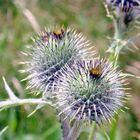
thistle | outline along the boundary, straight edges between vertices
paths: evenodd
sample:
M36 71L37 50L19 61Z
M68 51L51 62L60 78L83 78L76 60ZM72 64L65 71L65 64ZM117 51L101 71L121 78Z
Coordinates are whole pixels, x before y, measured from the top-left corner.
M34 45L31 49L31 53L29 55L29 62L26 63L26 70L24 71L28 72L28 76L23 80L28 80L28 88L35 89L39 92L43 92L45 95L47 91L51 91L55 86L56 81L58 80L58 76L60 73L62 68L67 64L72 65L74 61L80 60L83 59L89 59L93 57L95 53L94 54L93 48L89 46L89 41L86 40L82 35L71 29L58 28L56 27L42 33L36 37L34 39Z
M99 124L104 122L105 121L109 121L110 123L110 118L113 118L114 114L118 112L116 111L122 107L123 107L123 102L125 98L124 88L123 85L125 85L125 77L121 72L116 70L110 63L104 60L96 59L92 59L94 60L86 61L81 61L76 64L72 67L67 66L62 72L61 82L58 85L58 90L55 95L56 103L57 107L61 109L61 111L58 115L65 114L67 119L67 117L70 117L73 121L73 119L85 121L90 121L90 122L94 121Z
M140 4L140 1L138 0L107 0L108 3L115 7L117 7L121 8L123 12L128 12L133 9L136 8L138 8Z
M89 42L83 36L72 29L68 28L67 29L55 27L42 32L33 39L34 45L30 47L27 53L23 53L28 57L25 62L20 63L25 65L26 68L21 72L25 72L29 75L24 80L28 80L28 88L32 89L34 93L37 92L37 94L42 93L41 97L35 98L18 98L8 85L4 77L3 78L5 89L9 99L0 101L0 110L14 106L25 105L38 105L35 109L28 117L32 115L39 109L45 105L48 105L53 107L59 111L59 119L62 125L63 140L76 140L82 131L83 123L85 122L89 122L89 128L87 132L89 131L88 140L96 140L96 124L104 124L106 121L111 123L111 119L114 119L114 115L122 108L125 108L123 104L129 95L125 92L127 83L126 82L126 76L136 77L131 74L124 74L120 71L117 70L119 60L119 56L123 49L129 48L131 44L135 48L134 37L128 35L128 25L140 16L140 0L106 0L110 7L106 3L105 6L108 17L111 17L114 27L114 37L111 39L111 43L107 51L110 53L107 60L95 58L93 47L91 47ZM111 140L117 138L115 133L120 131L117 130L117 121L113 125L110 132ZM20 7L27 18L30 21L35 19L30 11L24 7ZM53 125L49 130L56 130L57 132L58 127ZM15 86L19 92L18 84L15 81ZM9 127L5 127L0 133L1 134ZM33 28L37 26L31 21ZM104 139L101 134L101 139ZM139 24L139 22L134 23Z
M135 19L139 18L140 14L140 0L106 0L108 4L112 6L112 7L116 9L117 13L117 15L119 18L123 18L123 21L127 28L129 24L133 21L135 21Z

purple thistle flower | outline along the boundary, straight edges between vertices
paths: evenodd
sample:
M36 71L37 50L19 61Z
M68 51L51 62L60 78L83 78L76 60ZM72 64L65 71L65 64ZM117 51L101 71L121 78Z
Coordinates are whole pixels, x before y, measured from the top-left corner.
M66 118L69 117L73 120L74 119L88 121L94 121L99 124L104 122L105 121L110 121L110 118L112 118L119 108L123 107L123 100L125 99L125 95L123 86L125 85L125 76L120 72L115 69L117 68L113 68L112 64L109 63L104 60L96 59L97 60L85 61L81 61L76 64L72 67L67 65L63 70L61 74L61 78L60 78L62 82L58 83L58 92L57 90L54 96L56 100L56 105L60 110L60 111L59 115L64 114L65 114Z

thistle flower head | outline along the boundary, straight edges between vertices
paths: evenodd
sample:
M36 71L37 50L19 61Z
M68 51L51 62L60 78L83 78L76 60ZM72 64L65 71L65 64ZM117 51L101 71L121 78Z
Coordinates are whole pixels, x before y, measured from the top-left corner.
M97 60L85 61L81 61L76 64L72 67L67 66L62 72L61 80L62 82L58 84L58 93L57 91L55 95L57 108L60 108L61 112L60 111L59 115L63 113L68 117L72 119L82 120L89 121L94 121L99 124L106 120L110 121L110 120L119 108L123 106L122 101L123 103L124 95L124 90L123 86L125 81L123 76L122 73L117 71L110 63L105 61L106 60L95 59Z
M29 84L29 88L36 89L37 91L41 91L46 92L46 91L51 89L51 88L58 79L57 76L60 72L63 67L67 64L72 64L73 62L74 61L82 59L87 59L91 57L95 54L92 49L94 48L89 47L89 42L80 34L76 33L76 31L69 29L60 28L56 27L48 30L35 37L34 41L34 45L31 49L31 52L29 58L29 62L27 63L27 67L26 71L29 73L28 77L24 79L27 80L28 78Z
M123 12L128 12L133 9L136 8L138 8L140 4L140 1L138 0L107 0L108 3L115 7L117 7L121 8Z
M115 9L116 13L116 16L120 18L118 19L121 19L123 24L128 28L130 24L130 23L134 21L140 17L140 0L106 0L106 1L111 7Z

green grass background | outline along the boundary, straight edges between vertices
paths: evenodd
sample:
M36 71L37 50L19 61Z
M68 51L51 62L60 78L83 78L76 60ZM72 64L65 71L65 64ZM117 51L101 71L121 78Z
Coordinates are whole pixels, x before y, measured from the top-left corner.
M26 86L26 82L21 82L19 81L27 75L18 72L19 69L22 69L22 66L18 65L18 62L24 60L23 56L20 52L26 50L25 46L32 45L31 37L35 35L39 30L44 30L45 26L47 29L53 25L62 25L66 27L74 27L78 32L82 32L87 38L91 40L96 49L102 56L107 57L108 54L104 51L108 48L110 42L106 37L112 37L113 33L113 26L111 20L106 17L106 13L103 4L101 0L0 0L0 100L5 100L7 97L2 78L3 75L10 86L13 90L17 96L22 98L35 97L27 90L25 90ZM9 128L0 136L0 140L61 140L62 133L61 126L54 110L50 107L46 106L38 111L32 116L29 118L26 116L31 113L36 106L30 106L22 106L16 107L9 109L0 112L0 131L6 126ZM114 121L111 125L107 123L106 130L111 139L112 140L140 140L140 92L140 80L132 78L130 78L129 81L132 88L133 89L129 91L132 95L131 100L126 104L130 109L124 113L120 113L116 123ZM129 71L138 75L140 75L140 50L133 52L127 51L120 56L119 63L124 72ZM79 140L83 140L87 139L88 134L84 131L78 139ZM105 140L105 138L101 132L97 132L97 140ZM31 18L30 14L32 14L36 21L35 23ZM137 42L139 48L139 38ZM130 67L131 66L135 71L131 70ZM132 34L135 31L131 31Z

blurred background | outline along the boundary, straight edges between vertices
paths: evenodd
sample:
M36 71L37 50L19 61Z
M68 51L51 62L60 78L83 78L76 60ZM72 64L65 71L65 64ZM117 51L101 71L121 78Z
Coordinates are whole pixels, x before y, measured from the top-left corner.
M23 61L24 57L20 52L26 50L26 46L34 44L30 38L40 31L44 30L45 26L47 29L53 25L62 25L66 27L74 27L78 32L82 32L93 44L101 56L107 57L108 54L105 52L110 44L110 40L108 38L113 36L113 28L112 21L106 17L106 12L103 5L102 1L94 0L25 0L0 0L0 101L8 98L4 89L4 85L2 80L2 76L4 76L10 86L18 97L22 98L35 97L29 90L25 90L26 86L26 82L19 82L27 75L19 73L19 70L23 67L17 64L19 61ZM34 110L35 106L28 106L22 106L16 107L9 109L0 112L0 131L8 125L8 129L0 136L0 140L61 140L62 133L61 126L54 110L50 107L46 106L35 113L35 114L28 118L26 117ZM127 105L130 109L125 111L125 113L120 112L119 117L117 123L113 122L112 125L109 124L106 131L112 140L140 140L140 79L130 78L129 81L131 89L130 92L132 96ZM140 76L140 38L136 38L135 42L137 49L130 48L135 51L131 51L127 50L121 54L119 61L120 67L124 72L128 72ZM77 140L85 140L88 133L83 133ZM97 140L104 140L105 138L99 133L97 133ZM130 35L134 34L139 31L138 30L130 30Z

